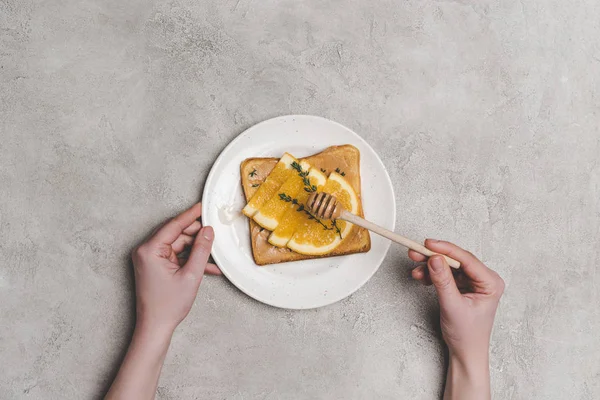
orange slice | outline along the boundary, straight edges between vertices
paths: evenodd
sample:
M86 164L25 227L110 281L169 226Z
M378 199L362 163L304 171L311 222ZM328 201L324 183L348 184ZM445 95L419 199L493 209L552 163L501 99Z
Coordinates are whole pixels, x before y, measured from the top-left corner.
M273 231L277 228L287 210L294 206L291 201L301 191L303 191L304 185L303 178L299 172L302 171L309 171L311 165L303 161L300 164L294 163L294 172L278 189L267 202L262 205L257 213L253 217L254 221L264 228Z
M292 167L292 163L299 161L288 153L285 153L268 176L266 180L262 183L254 195L243 209L242 212L249 217L253 217L259 210L277 191L281 186L290 176L295 175L295 171Z
M296 198L298 204L291 207L286 211L281 221L268 238L268 242L273 245L279 247L285 247L296 231L308 221L308 215L304 210L304 205L309 196L310 192L305 190L300 190L297 195ZM310 170L307 176L310 186L315 186L319 191L324 186L327 180L326 176L321 172L315 168ZM306 187L306 182L304 186Z
M350 233L353 225L345 221L340 220L334 221L324 220L312 219L295 232L287 244L287 247L296 252L301 254L312 255L322 255L327 254L335 250ZM345 209L355 214L359 212L359 202L357 194L349 183L338 173L332 172L321 191L335 195Z

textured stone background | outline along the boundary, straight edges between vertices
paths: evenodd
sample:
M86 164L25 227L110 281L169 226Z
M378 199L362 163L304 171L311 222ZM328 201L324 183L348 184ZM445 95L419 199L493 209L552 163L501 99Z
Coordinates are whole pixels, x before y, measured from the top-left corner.
M496 399L600 399L600 319L599 304L600 226L600 4L595 1L484 1L159 0L0 0L0 347L1 353L0 398L96 399L105 392L128 343L133 321L132 276L128 259L131 248L157 224L198 200L208 169L224 146L244 129L266 118L291 113L320 115L340 122L360 133L382 157L394 182L399 210L397 228L418 240L428 236L450 239L473 251L506 279L507 290L498 313L491 352L493 391ZM436 325L435 295L409 280L410 263L401 247L393 247L377 275L352 297L323 309L299 312L274 309L251 300L220 278L205 279L194 309L176 333L160 381L158 399L434 399L441 394L445 362Z

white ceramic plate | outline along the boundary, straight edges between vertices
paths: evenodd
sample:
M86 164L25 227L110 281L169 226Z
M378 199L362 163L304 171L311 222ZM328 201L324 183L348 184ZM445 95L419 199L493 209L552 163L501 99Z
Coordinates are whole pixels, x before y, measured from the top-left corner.
M349 296L367 282L377 270L391 245L388 240L371 233L372 246L370 252L345 256L292 262L260 267L255 264L252 255L247 218L240 213L245 203L240 178L240 164L244 159L254 157L279 157L286 151L297 157L310 156L332 145L352 144L360 150L363 207L366 218L393 231L396 215L395 198L390 178L382 162L372 148L356 133L337 123L320 117L296 115L274 118L255 125L241 134L224 149L210 171L203 194L203 223L214 227L215 237L212 253L214 259L228 279L243 292L257 300L276 307L292 309L308 309L328 305Z

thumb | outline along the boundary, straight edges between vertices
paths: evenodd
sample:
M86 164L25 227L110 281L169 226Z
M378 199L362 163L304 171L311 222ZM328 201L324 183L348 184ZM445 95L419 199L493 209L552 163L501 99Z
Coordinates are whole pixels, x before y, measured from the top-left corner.
M440 304L443 307L448 305L460 298L461 295L459 291L449 266L444 257L437 255L429 258L428 263L429 276L435 288L439 298Z
M214 237L214 231L212 227L206 226L201 229L195 238L188 260L182 268L183 273L199 280L203 277L204 273L210 254Z

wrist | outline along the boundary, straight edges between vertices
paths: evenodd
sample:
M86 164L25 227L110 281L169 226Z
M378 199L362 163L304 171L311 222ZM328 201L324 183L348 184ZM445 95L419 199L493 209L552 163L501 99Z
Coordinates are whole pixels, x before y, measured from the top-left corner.
M487 352L484 354L475 354L458 356L457 354L450 353L449 367L462 376L475 379L488 378L489 376L489 359Z
M489 369L489 345L485 344L475 345L470 346L466 349L458 349L449 347L449 353L450 361L454 361L455 365L470 371L473 370Z
M459 356L451 352L447 378L445 399L490 399L490 387L489 358L486 351L484 354L480 353L472 353L467 356Z
M136 321L133 338L135 340L140 340L144 342L149 342L159 344L169 343L176 327L169 325L141 318Z

